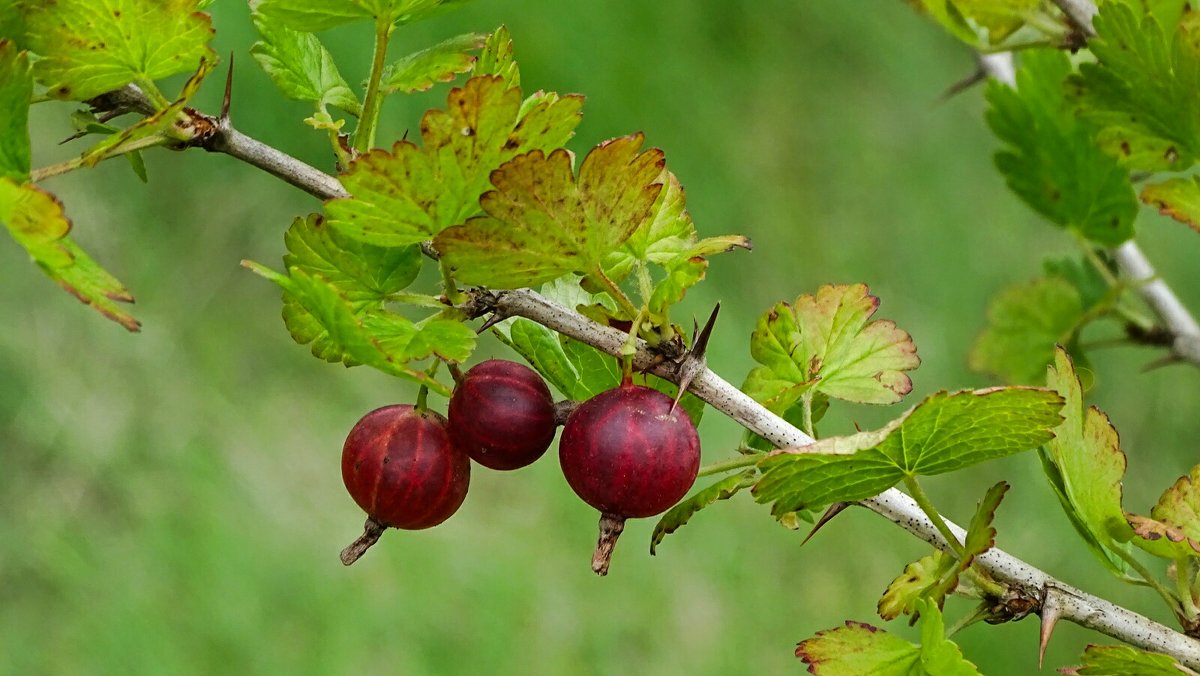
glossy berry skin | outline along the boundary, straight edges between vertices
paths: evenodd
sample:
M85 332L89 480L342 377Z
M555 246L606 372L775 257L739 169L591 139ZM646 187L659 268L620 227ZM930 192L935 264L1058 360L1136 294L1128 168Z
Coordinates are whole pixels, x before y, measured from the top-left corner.
M470 464L466 454L454 447L448 434L446 418L432 411L418 412L410 405L393 405L377 409L364 416L351 430L343 446L342 473L346 488L355 501L374 521L383 526L409 530L425 529L445 521L462 505L468 489Z
M560 459L562 470L570 486L585 502L610 517L648 517L661 513L683 498L696 479L700 461L700 443L695 427L683 408L672 408L673 399L652 388L626 384L596 396L580 405L567 419L560 443Z
M498 470L512 470L531 464L543 455L552 442L556 429L554 401L545 381L531 368L511 361L488 360L470 369L456 387L448 407L450 434L455 444L481 465Z

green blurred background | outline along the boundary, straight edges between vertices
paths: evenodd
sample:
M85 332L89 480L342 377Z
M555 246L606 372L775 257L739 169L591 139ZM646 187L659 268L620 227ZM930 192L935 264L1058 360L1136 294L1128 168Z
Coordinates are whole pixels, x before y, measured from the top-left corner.
M318 207L317 201L228 157L193 152L148 154L152 181L143 187L121 161L49 182L75 219L75 237L134 291L144 331L134 336L88 311L42 276L14 244L0 244L0 304L7 318L0 340L0 673L493 674L723 674L799 672L794 643L846 619L873 621L878 593L924 546L872 513L851 509L806 546L744 495L702 514L648 557L649 520L629 524L605 580L588 570L597 516L566 487L553 457L514 474L475 470L470 497L456 517L432 531L390 534L360 564L344 570L335 554L359 533L363 516L342 489L338 461L343 436L363 412L414 397L413 387L377 373L319 363L286 335L275 288L238 267L242 257L277 264L289 220ZM736 384L752 365L747 347L754 319L772 304L831 282L865 282L883 299L880 314L912 332L923 359L912 400L938 389L990 384L964 367L988 298L1004 286L1034 278L1045 254L1074 254L1073 243L1017 202L994 171L979 89L939 104L940 92L974 68L970 53L898 2L663 0L480 0L460 11L397 33L395 56L468 30L511 29L526 88L586 93L585 119L572 146L579 153L604 138L644 129L685 185L700 233L751 235L757 250L721 255L678 316L724 304L709 363ZM1122 347L1095 353L1095 401L1112 415L1130 458L1125 507L1146 510L1161 489L1196 462L1197 373L1181 366L1141 373L1152 352ZM1115 584L1079 544L1028 454L926 485L943 511L962 521L987 486L1003 478L1014 484L998 520L1002 547L1077 585L1167 621L1151 594ZM241 130L328 169L325 139L300 123L308 106L280 99L246 52L254 39L245 2L218 0L213 7L219 53L237 55L233 117ZM991 675L1036 671L1036 619L1007 626L971 628L958 636L967 655ZM1192 307L1200 308L1200 269L1187 261L1198 243L1187 229L1145 213L1139 225L1144 246ZM53 144L68 133L66 105L44 104L34 109L35 165L49 164L79 150ZM352 82L364 77L370 30L360 25L324 35ZM415 128L421 112L445 97L445 86L426 95L388 101L383 139ZM705 461L727 458L740 437L737 426L710 412L702 426ZM831 413L824 434L878 425L902 409L853 407ZM1064 625L1050 647L1047 665L1071 664L1086 643L1106 638ZM220 77L211 78L198 105L209 112L219 107ZM478 358L509 354L487 342ZM951 621L970 607L951 600Z

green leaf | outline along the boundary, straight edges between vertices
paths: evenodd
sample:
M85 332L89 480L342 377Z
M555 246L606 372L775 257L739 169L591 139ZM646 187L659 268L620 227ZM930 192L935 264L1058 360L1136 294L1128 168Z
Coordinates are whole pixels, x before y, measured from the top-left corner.
M17 182L28 180L31 163L31 147L28 126L29 108L31 104L33 82L27 53L19 51L12 41L0 38L0 178L10 178Z
M1027 17L1037 11L1042 4L1041 0L954 0L954 4L963 17L974 22L987 30L989 43L996 45L1025 25Z
M522 318L516 318L508 328L508 336L513 348L561 393L568 398L575 398L578 390L579 376L574 365L565 352L559 335L538 323Z
M397 24L408 24L456 8L470 0L263 0L257 5L257 10L295 30L306 32L316 32L354 22L372 20L378 17L387 22Z
M538 114L519 118L520 90L508 88L499 78L477 76L449 93L447 111L430 110L421 122L423 149L408 141L398 142L390 152L376 149L356 159L341 180L351 197L327 201L326 212L333 226L349 236L379 246L404 246L428 240L448 226L459 224L480 211L479 197L490 189L492 172L509 160L527 151L557 148L568 140L579 121L580 97L565 97L538 109Z
M23 47L26 30L25 25L25 7L19 2L7 2L0 6L0 38L14 42L19 48Z
M686 412L694 425L699 425L705 409L705 402L689 391L684 394L679 400L678 406ZM658 390L674 400L678 393L678 385L655 375L645 374L645 385Z
M964 554L960 563L960 570L965 570L972 562L974 558L986 552L994 546L997 532L992 524L997 509L1010 487L1007 482L1001 481L990 488L977 506L977 509L969 525L964 543Z
M982 46L982 39L973 27L968 23L952 0L910 0L910 4L923 11L946 31L963 42L975 48Z
M1030 384L1043 381L1046 366L1053 361L1056 345L1074 343L1083 325L1085 310L1077 289L1061 277L1053 276L1039 279L1030 284L1010 287L994 298L988 309L988 325L978 337L970 353L970 369L992 374L1009 383Z
M573 365L578 377L572 398L581 401L588 399L600 393L614 388L621 383L621 368L617 359L585 343L568 338L563 338L564 352Z
M696 513L720 500L729 499L743 489L753 485L757 472L752 469L738 474L728 476L701 490L674 506L661 517L652 534L650 550L652 555L656 555L656 548L666 536L674 532L687 523Z
M946 597L958 587L960 574L968 569L976 557L994 546L996 531L991 525L998 507L1009 487L1006 482L1000 482L990 488L978 505L967 532L964 544L964 553L960 559L939 550L908 565L902 574L891 583L878 604L878 612L883 619L890 620L902 613L912 615L920 598L928 600L939 608L943 606Z
M22 185L7 177L0 177L0 219L14 239L23 247L48 276L81 301L131 331L138 331L141 325L135 318L123 311L117 303L128 303L134 301L127 289L74 243L68 235L71 223L64 214L61 204L50 194L28 183Z
M988 85L987 98L991 105L987 115L988 124L1008 149L996 153L995 162L1011 189L1031 207L1051 221L1101 245L1114 246L1132 237L1137 204L1126 170L1094 145L1089 127L1081 123L1066 96L1064 83L1072 68L1067 56L1054 50L1030 50L1025 53L1018 71L1016 90L994 80Z
M1194 94L1200 86L1200 53L1195 35L1199 19L1194 12L1183 13L1182 20L1162 14L1161 19L1169 22L1165 25L1139 5L1137 10L1123 2L1105 2L1093 22L1097 37L1087 42L1097 62L1081 65L1079 77L1073 78L1082 114L1101 127L1098 141L1109 153L1121 159L1127 167L1144 170L1181 170L1191 165L1200 149L1200 102Z
M1110 646L1088 645L1083 654L1083 664L1078 668L1063 672L1080 676L1178 676L1189 672L1172 658L1166 655L1141 651L1128 646Z
M502 25L487 39L482 51L474 65L473 71L475 75L488 75L500 77L509 88L520 87L520 76L519 69L514 57L513 43L507 27Z
M818 676L859 676L863 674L882 676L964 676L980 674L974 665L964 659L957 645L945 638L943 616L936 606L920 600L916 607L921 616L922 645L913 644L868 624L847 621L844 627L819 632L815 637L798 643L796 655L808 665L809 672Z
M740 236L715 237L699 241L692 219L686 210L684 191L676 176L667 170L659 179L665 186L651 210L650 215L618 250L605 257L603 265L606 274L618 284L631 276L637 278L650 313L665 322L667 308L681 300L688 289L703 279L708 266L707 256L739 248L750 249L750 240ZM656 280L651 270L651 265L663 269Z
M365 364L392 375L422 383L430 381L427 375L408 366L408 362L436 355L449 360L464 361L473 351L476 340L475 332L462 323L436 315L416 324L399 314L385 310L358 312L332 283L296 267L286 276L259 265L247 263L251 270L278 285L313 318L326 335L331 348L340 351L342 361L348 365Z
M915 621L916 603L923 598L932 598L939 606L947 594L953 591L957 584L959 569L958 563L954 556L941 550L934 550L932 553L907 565L902 573L891 582L877 604L877 611L882 619L891 620L901 615L912 616Z
M1189 226L1200 233L1200 176L1188 178L1172 178L1159 183L1149 184L1143 189L1139 196L1142 202L1156 208L1163 214Z
M93 167L108 157L126 152L129 146L147 147L175 140L195 138L196 132L189 117L181 117L188 102L198 90L201 83L216 65L214 61L203 60L198 69L185 84L178 98L166 107L103 139L81 155L85 166Z
M1125 575L1126 565L1116 551L1126 549L1132 533L1121 506L1123 477L1126 469L1126 457L1120 449L1118 437L1107 416L1095 407L1085 408L1081 387L1070 358L1063 349L1056 349L1054 363L1048 370L1048 385L1058 391L1066 402L1063 411L1064 421L1055 431L1055 438L1044 446L1043 457L1049 478L1068 517L1097 557L1116 575Z
M251 17L262 39L251 47L251 54L283 94L291 99L315 102L322 112L330 104L356 116L361 113L361 105L357 97L340 73L332 56L315 35L294 30L256 10Z
M655 148L639 153L644 138L639 134L606 141L587 154L576 177L572 170L570 154L561 148L548 155L539 150L515 158L491 175L497 190L487 193L481 202L486 215L469 220L465 225L448 228L436 237L435 246L460 282L497 288L518 288L539 284L572 272L590 273L603 259L623 244L648 215L663 186L656 181L664 166L663 152Z
M331 229L321 216L313 214L306 219L297 218L284 236L288 253L284 258L285 269L298 269L311 276L318 276L337 288L339 293L350 305L355 315L361 318L365 313L382 310L388 297L408 287L415 279L421 268L422 255L418 246L390 248L372 246L346 237ZM331 340L323 324L309 312L295 295L285 293L283 311L284 323L299 344L312 344L313 355L328 361L343 362L348 354Z
M775 502L789 511L863 499L884 492L906 476L936 475L1037 447L1054 437L1051 430L1059 425L1063 398L1048 389L1011 387L935 393L880 430L841 437L825 437L801 449L779 452L758 463L764 475L752 491L759 503Z
M1043 270L1047 277L1056 277L1067 281L1078 293L1082 307L1088 312L1101 305L1109 306L1114 302L1116 297L1108 283L1095 266L1084 258L1063 257L1054 259L1048 258L1043 261Z
M910 335L888 320L869 321L878 308L879 299L869 294L865 284L849 285L823 285L815 295L803 294L791 306L782 302L760 318L751 339L751 355L762 365L749 373L742 390L774 412L781 413L792 407L806 392L813 391L835 398L863 403L888 404L897 402L912 389L911 379L904 372L915 368L921 363Z
M120 88L134 81L154 81L177 73L196 70L202 60L216 62L216 55L207 45L213 34L210 16L196 11L196 0L58 0L52 3L30 3L27 17L28 48L40 56L33 68L36 78L48 87L48 94L54 98L83 101Z
M472 52L483 48L488 36L477 33L470 33L451 38L431 47L411 54L390 65L383 74L382 83L383 90L389 93L402 92L409 93L428 90L437 82L449 82L458 74L471 71L476 60Z

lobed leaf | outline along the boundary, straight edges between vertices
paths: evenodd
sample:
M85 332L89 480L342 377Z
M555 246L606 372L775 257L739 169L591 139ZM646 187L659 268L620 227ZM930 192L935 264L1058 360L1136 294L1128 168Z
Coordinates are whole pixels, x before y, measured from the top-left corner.
M1105 414L1095 407L1085 408L1081 386L1069 356L1060 348L1055 351L1055 362L1048 370L1048 385L1061 394L1066 403L1062 410L1064 421L1055 431L1055 437L1043 448L1043 464L1062 505L1072 523L1096 556L1115 574L1124 576L1127 566L1116 552L1125 548L1133 533L1122 509L1122 480L1126 467L1126 457L1120 448L1118 435Z
M292 268L286 276L256 264L246 263L253 271L280 286L288 296L308 313L324 333L330 347L346 365L364 364L396 376L423 383L429 380L427 375L408 366L408 362L436 355L446 360L465 361L470 355L476 343L476 333L463 323L437 315L415 323L403 316L385 309L360 312L339 292L338 288L318 275L310 274L299 268Z
M469 33L448 39L434 46L411 54L391 64L383 74L382 85L384 91L390 93L400 92L409 93L428 90L437 82L449 82L458 74L472 71L476 58L472 53L485 45L488 36L477 33Z
M1178 676L1191 672L1167 655L1142 651L1128 646L1110 646L1088 645L1083 654L1083 664L1079 667L1062 672L1079 676L1108 676L1117 674L1131 676Z
M995 154L995 162L1010 188L1031 207L1051 221L1101 245L1114 246L1132 237L1137 204L1126 170L1092 143L1092 129L1080 121L1067 98L1064 84L1072 69L1067 56L1054 50L1031 50L1026 52L1017 73L1016 90L996 81L989 83L987 98L990 104L986 119L993 132L1009 147Z
M473 67L473 74L478 75L498 76L509 88L516 88L520 86L520 77L519 68L514 57L513 43L507 27L502 25L491 35L486 40L483 48Z
M1161 495L1151 512L1152 517L1175 526L1184 532L1187 536L1200 541L1200 465L1193 467L1189 474L1181 477Z
M18 182L25 182L29 177L31 162L31 146L28 126L29 110L32 99L33 80L28 54L19 50L13 41L0 38L0 178L8 178Z
M1128 167L1143 170L1181 170L1191 165L1200 150L1200 102L1194 94L1200 84L1200 44L1195 37L1200 21L1195 12L1181 12L1179 6L1150 11L1141 3L1108 2L1102 4L1094 22L1096 37L1087 43L1097 62L1081 65L1079 76L1072 79L1082 114L1101 128L1098 144ZM1154 3L1163 6L1173 3Z
M570 96L544 102L528 115L520 117L520 90L509 88L497 77L474 77L448 94L446 111L430 110L421 122L422 149L407 140L396 143L391 152L376 149L356 159L341 180L351 196L326 202L326 212L332 225L350 237L379 246L404 246L427 241L449 226L457 224L480 212L479 197L491 188L490 174L504 163L527 151L556 148L569 139L579 120L580 97Z
M665 320L667 308L681 300L688 289L704 278L708 265L707 257L737 248L750 249L749 239L739 236L724 236L699 240L692 219L686 210L684 191L676 176L665 169L660 179L664 186L648 216L619 249L607 255L603 262L604 271L617 284L632 276L638 278L650 313L655 317ZM663 269L656 280L651 272L651 265Z
M1142 202L1157 209L1163 214L1189 226L1200 233L1200 177L1193 177L1187 178L1172 178L1158 183L1148 184L1139 195Z
M742 473L728 476L708 486L682 501L666 512L657 523L651 537L650 553L655 556L657 545L661 544L666 536L676 531L688 522L696 513L718 501L729 499L740 491L753 485L757 474L756 470L749 470Z
M152 81L197 68L201 61L216 62L216 54L207 46L214 33L209 15L198 12L196 0L57 0L52 3L29 3L26 17L27 47L40 56L33 68L37 80L47 86L49 95L55 98L82 101L120 88L132 82Z
M990 488L985 494L984 498L980 501L969 525L964 542L964 554L959 566L960 570L965 570L971 564L975 557L983 554L994 546L997 532L992 524L997 510L1010 486L1007 482L1001 481Z
M589 273L601 264L602 260L624 243L648 215L663 186L657 180L664 166L663 153L657 149L640 151L644 137L638 134L605 141L587 154L576 176L572 171L570 154L561 148L548 155L539 150L515 158L491 175L496 190L486 194L481 202L486 215L470 219L465 225L450 227L438 235L434 243L446 263L461 282L497 288L518 288L539 284L572 272Z
M935 393L882 429L843 437L825 437L803 448L775 453L758 464L764 474L752 492L759 503L775 502L778 509L814 508L836 502L861 500L881 493L907 476L941 474L1036 447L1054 438L1051 430L1059 425L1063 398L1047 389L1013 387Z
M801 295L792 306L782 302L759 319L751 339L751 354L762 366L750 371L742 390L777 414L788 410L807 392L819 393L835 398L863 403L886 404L895 403L913 387L906 372L919 366L920 361L910 335L888 320L868 321L878 308L879 299L869 294L865 284L849 285L824 285L813 295Z
M1085 309L1079 293L1071 283L1059 276L1046 276L1029 284L1009 287L993 299L988 309L988 324L978 337L970 353L969 363L972 370L992 374L1009 383L1026 384L1041 382L1047 365L1053 361L1057 345L1074 343L1083 325Z
M934 605L920 600L916 606L920 616L922 643L918 645L910 643L885 631L867 624L849 621L842 627L820 632L814 637L797 644L796 655L808 665L809 672L818 676L857 676L861 674L874 674L882 676L966 676L980 673L973 664L964 659L958 646L944 636L944 622L940 610Z
M284 236L288 253L284 258L285 269L298 269L308 275L322 278L337 289L339 294L349 303L355 316L362 318L366 313L381 311L389 296L407 288L415 279L421 269L422 255L418 245L397 248L377 247L348 238L332 229L320 215L313 214L306 218L297 218ZM330 337L323 323L304 307L297 295L284 293L283 318L289 331L299 344L311 344L314 356L333 362L355 363Z
M356 95L340 73L332 56L315 35L295 30L261 11L254 11L251 17L262 39L251 46L251 53L282 94L291 99L314 102L322 111L331 104L357 117L361 112L361 105Z
M0 221L43 271L67 291L108 318L120 324L129 331L139 331L140 323L117 304L133 302L133 298L125 287L74 243L68 235L71 225L60 204L52 195L29 183L19 184L10 177L0 177Z

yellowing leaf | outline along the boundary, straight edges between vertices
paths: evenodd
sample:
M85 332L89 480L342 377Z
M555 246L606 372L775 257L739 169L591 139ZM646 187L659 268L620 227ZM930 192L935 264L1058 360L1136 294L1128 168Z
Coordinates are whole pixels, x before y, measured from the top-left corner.
M823 285L815 295L801 295L792 306L782 302L760 318L751 339L751 354L762 366L751 371L743 388L745 392L777 413L785 411L810 390L836 398L863 403L888 404L897 402L913 388L907 372L921 364L910 335L888 320L869 321L878 308L879 300L868 293L866 285Z
M517 288L546 282L570 272L590 273L607 256L623 244L645 219L663 187L657 180L664 166L663 154L658 148L640 152L643 138L638 134L604 142L586 155L576 178L571 168L571 156L563 149L547 155L539 151L517 157L491 175L497 189L485 195L481 203L487 214L441 232L435 240L435 246L461 282L497 288Z
M0 177L0 224L5 225L15 240L24 247L45 273L82 302L131 331L139 331L140 323L116 304L134 301L124 286L75 244L68 235L71 225L64 213L61 205L52 195L30 184L19 184L10 178Z
M1159 183L1148 184L1139 195L1141 201L1157 209L1163 214L1189 226L1200 233L1200 177L1172 178Z
M332 226L348 236L377 246L405 246L428 240L448 226L459 224L480 211L479 197L491 188L490 176L502 163L531 150L547 150L559 147L569 139L579 120L580 97L564 97L535 106L525 117L520 116L521 94L496 77L478 76L448 93L447 110L430 110L420 123L423 148L405 140L397 143L390 152L375 149L355 160L341 181L352 197L330 200L325 209Z

